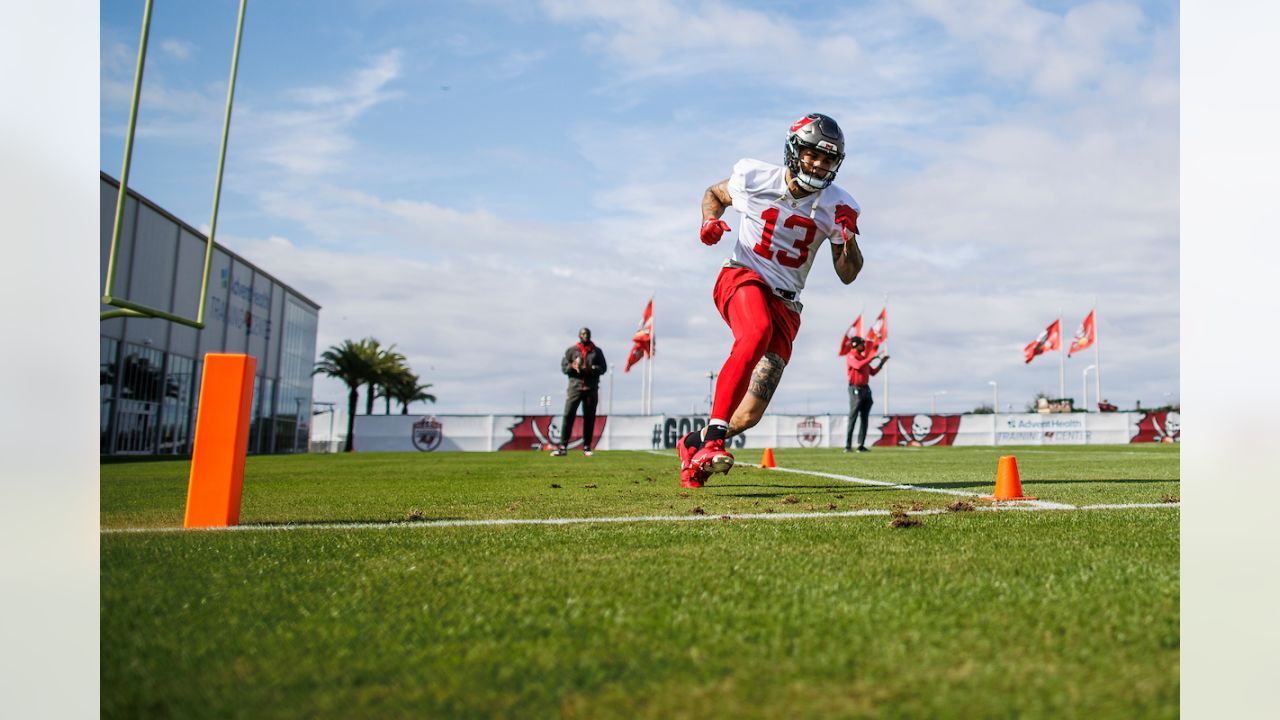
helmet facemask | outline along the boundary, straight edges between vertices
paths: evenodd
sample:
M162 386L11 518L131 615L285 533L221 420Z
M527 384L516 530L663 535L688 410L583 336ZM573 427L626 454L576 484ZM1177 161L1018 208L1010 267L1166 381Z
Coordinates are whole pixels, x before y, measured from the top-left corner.
M845 157L843 133L836 122L828 116L814 113L803 118L793 124L788 134L784 150L785 166L800 186L810 191L819 191L829 186L835 179L837 172ZM835 159L824 176L818 176L805 170L799 154L805 148L828 154Z

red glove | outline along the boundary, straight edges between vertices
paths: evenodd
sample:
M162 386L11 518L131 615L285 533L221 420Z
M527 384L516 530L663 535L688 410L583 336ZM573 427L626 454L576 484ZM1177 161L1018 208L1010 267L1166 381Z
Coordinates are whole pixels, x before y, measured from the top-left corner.
M842 226L843 229L849 233L858 234L857 222L858 216L858 211L847 205L841 204L837 204L834 217L836 223Z
M700 239L702 243L709 246L717 244L721 239L724 232L732 231L730 227L725 221L715 218L708 218L702 225L700 231Z

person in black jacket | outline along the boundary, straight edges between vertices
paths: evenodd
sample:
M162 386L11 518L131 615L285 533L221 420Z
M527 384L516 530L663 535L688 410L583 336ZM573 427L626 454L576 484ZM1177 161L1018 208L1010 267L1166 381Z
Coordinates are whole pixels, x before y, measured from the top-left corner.
M583 413L583 454L591 457L594 437L595 414L597 408L599 379L607 370L607 365L603 352L591 342L591 329L584 327L579 330L579 342L567 349L561 363L563 372L569 377L567 396L563 418L560 428L560 445L552 454L556 456L565 456L580 403Z

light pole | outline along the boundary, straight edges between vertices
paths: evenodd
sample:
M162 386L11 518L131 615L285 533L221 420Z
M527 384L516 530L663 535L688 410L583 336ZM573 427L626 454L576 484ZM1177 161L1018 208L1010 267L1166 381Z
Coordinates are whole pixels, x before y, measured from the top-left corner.
M937 391L932 394L931 405L931 414L936 414L936 396L941 395L947 394L946 390L941 391Z
M1087 412L1089 407L1088 403L1087 384L1087 376L1090 371L1096 369L1097 365L1090 365L1083 369L1082 374L1083 408Z
M706 375L709 382L709 386L707 398L708 410L708 417L710 417L714 394L714 384L717 373L709 370Z
M993 445L998 445L998 414L999 410L998 393L998 384L996 380L992 380L987 383L993 387Z
M333 447L333 429L335 410L335 402L313 402L312 416L329 413L329 427L328 434L325 445L326 448L325 453L332 452L329 448ZM323 406L325 409L316 410L314 406Z

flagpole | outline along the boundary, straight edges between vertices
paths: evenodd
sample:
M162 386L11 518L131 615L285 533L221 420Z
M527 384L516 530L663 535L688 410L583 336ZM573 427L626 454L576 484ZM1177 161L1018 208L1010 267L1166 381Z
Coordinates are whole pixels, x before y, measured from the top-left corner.
M1098 341L1098 327L1099 323L1097 313L1097 302L1096 295L1094 299L1093 318L1093 324L1095 355L1095 393L1097 401L1099 404L1099 412L1102 399L1100 388L1100 378L1101 372L1099 342Z
M642 369L641 378L641 394L640 403L641 401L640 411L642 415L647 415L647 396L648 374L648 358L646 357L642 359L645 364Z
M648 406L648 414L653 414L653 383L654 375L653 371L654 357L656 350L656 321L655 323L656 310L651 312L649 321L650 331L649 339L648 368L649 375L647 404ZM650 303L655 299L651 294Z
M886 367L884 368L885 376L883 380L884 396L884 405L883 416L888 416L889 412L889 369ZM887 330L887 314L888 292L884 293L884 306L883 311L885 319L885 327L881 330ZM888 347L887 334L886 332L885 343L885 354L888 355Z
M642 368L641 377L641 383L640 414L647 414L645 410L647 379L647 366ZM642 361L647 363L647 358L643 358Z
M651 354L647 363L647 369L649 376L647 391L648 392L647 401L648 414L652 414L653 410L653 384L654 376L653 369L654 361Z
M1063 313L1060 307L1059 318L1056 320L1059 327L1059 336L1058 341L1059 345L1060 367L1060 386L1059 399L1065 399L1065 353L1064 344L1062 340L1062 331L1061 320Z
M649 390L650 376L649 371L651 360L647 355L644 359L641 411L643 415L649 415L648 402L649 404Z

